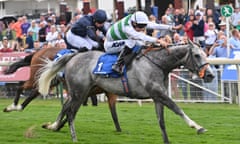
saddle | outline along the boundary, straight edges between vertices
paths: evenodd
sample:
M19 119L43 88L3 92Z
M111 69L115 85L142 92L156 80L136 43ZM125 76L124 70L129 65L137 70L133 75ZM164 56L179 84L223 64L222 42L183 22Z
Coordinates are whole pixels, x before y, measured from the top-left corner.
M112 70L112 65L117 61L118 55L116 54L109 54L105 53L99 57L97 64L93 71L93 74L100 75L105 76L103 77L108 77L119 78L121 75L116 72Z
M112 65L117 61L118 55L116 54L110 54L104 53L106 54L101 55L98 60L97 64L93 71L93 74L100 75L107 78L121 78L121 80L123 85L123 89L126 95L129 95L130 93L129 87L128 84L127 71L125 66L123 70L123 74L124 75L120 74L112 69Z

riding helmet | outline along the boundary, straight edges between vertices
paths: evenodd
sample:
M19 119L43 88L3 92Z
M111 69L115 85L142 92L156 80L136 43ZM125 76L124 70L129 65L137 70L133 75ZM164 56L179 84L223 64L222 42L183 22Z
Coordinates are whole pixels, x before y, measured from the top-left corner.
M134 13L131 17L131 21L135 22L137 24L148 24L149 22L148 16L143 12L142 11L138 11Z
M93 18L94 22L103 23L107 20L107 15L105 11L100 9L98 10L93 14Z

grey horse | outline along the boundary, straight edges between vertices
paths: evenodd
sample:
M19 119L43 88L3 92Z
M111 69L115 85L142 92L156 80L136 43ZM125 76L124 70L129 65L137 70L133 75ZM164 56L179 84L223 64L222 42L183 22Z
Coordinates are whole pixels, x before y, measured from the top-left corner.
M128 79L128 83L130 91L127 96L131 98L144 99L152 98L155 105L155 109L162 134L164 143L169 143L164 120L164 105L182 118L187 123L189 127L196 129L198 134L203 133L207 130L205 129L187 116L176 104L172 99L168 97L167 91L168 83L168 74L174 69L182 65L184 66L192 72L198 75L206 82L211 82L214 76L210 67L206 61L206 55L199 46L189 42L188 44L182 45L174 45L164 48L157 47L150 50L143 49L139 55L133 61L127 72ZM93 88L98 87L104 90L104 91L118 95L125 95L123 88L123 85L120 78L108 78L93 74L92 72L96 65L98 58L104 53L95 51L90 51L90 52L68 55L63 56L60 60L55 62L46 60L46 64L41 71L38 78L39 92L44 95L46 95L48 91L51 79L57 74L57 72L64 68L65 72L65 77L70 97L71 97L64 105L57 119L54 123L44 125L44 128L54 130L58 130L68 121L73 142L77 140L74 124L74 120L77 112L84 100L89 94ZM63 119L65 115L67 118Z

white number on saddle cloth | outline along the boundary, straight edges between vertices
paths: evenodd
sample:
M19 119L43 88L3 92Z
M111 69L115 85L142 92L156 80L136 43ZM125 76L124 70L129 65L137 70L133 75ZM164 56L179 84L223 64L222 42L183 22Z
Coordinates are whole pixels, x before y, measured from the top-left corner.
M103 64L103 62L102 62L98 64L98 71L97 69L98 72L101 71Z

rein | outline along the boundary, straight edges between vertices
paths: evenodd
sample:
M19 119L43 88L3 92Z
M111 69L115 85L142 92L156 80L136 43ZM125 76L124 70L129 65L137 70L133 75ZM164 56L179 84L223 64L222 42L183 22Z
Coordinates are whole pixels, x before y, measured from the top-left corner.
M198 76L201 78L203 78L205 74L205 72L209 64L210 63L206 63L200 66L199 67L196 63L192 62L194 59L192 54L192 50L193 49L189 48L187 56L186 61L187 64L194 68L197 67L197 69L193 69L192 71L194 71L198 72ZM164 47L155 48L151 47L149 47L136 58L138 59L143 56L146 58L152 63L158 67L158 68L163 69L163 66L153 61L153 59L152 59L148 56L147 55L148 52L152 51L156 51L164 49L168 50L167 51L169 55L171 52L168 48L168 47L173 46L177 46L175 45L170 45L166 48ZM178 61L182 60L175 55L175 54L171 55ZM180 64L184 65L183 63Z
M137 59L138 59L143 56L146 58L152 63L161 69L163 69L163 67L157 63L152 60L151 58L146 55L148 52L152 51L156 51L166 49L168 53L168 54L172 54L171 53L170 49L167 49L172 46L177 46L175 45L169 45L166 47L157 47L159 48L148 47L145 51L141 53L142 54L138 56ZM178 61L180 61L180 58L179 58L175 55L172 56Z
M146 58L152 63L161 69L163 69L163 67L157 63L156 63L150 58L146 55L148 52L152 51L156 51L166 49L170 55L170 53L169 49L166 48L168 47L163 47L155 48L152 46L150 47L149 47L136 58L139 59L143 56Z
M192 50L190 47L190 51L187 58L186 62L190 65L192 65L192 67L197 67L198 69L191 70L194 71L198 72L198 76L201 78L203 78L205 74L205 72L209 64L210 63L206 63L200 66L199 66L195 63L191 62L194 60L192 53L191 55L192 52Z

